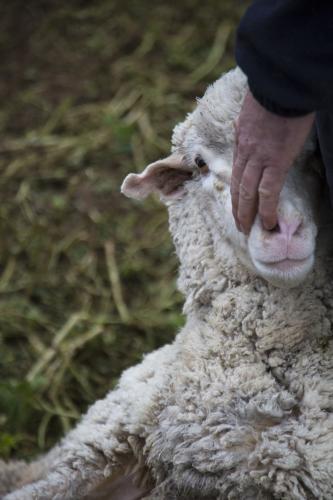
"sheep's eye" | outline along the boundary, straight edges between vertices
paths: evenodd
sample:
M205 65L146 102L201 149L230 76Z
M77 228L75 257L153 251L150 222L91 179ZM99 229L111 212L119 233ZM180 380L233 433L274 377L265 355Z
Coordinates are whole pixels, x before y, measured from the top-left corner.
M200 169L207 166L205 162L200 155L195 158L195 162L196 164Z
M200 171L201 174L207 174L209 171L209 169L206 163L202 158L201 156L197 156L195 159L195 162Z

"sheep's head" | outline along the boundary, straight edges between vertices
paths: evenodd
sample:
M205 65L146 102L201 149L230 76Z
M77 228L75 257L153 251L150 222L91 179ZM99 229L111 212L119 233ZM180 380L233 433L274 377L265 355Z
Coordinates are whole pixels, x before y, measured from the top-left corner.
M277 286L293 287L303 281L311 270L314 264L315 242L317 233L316 210L319 182L315 169L309 166L310 143L290 171L281 194L278 209L278 226L272 231L266 231L257 215L248 237L237 230L232 214L230 188L234 139L234 121L238 115L246 89L246 79L238 68L225 75L207 90L194 112L190 114L184 122L176 126L173 135L173 151L171 155L150 165L140 174L130 174L123 183L122 191L125 195L139 199L145 197L152 192L157 192L167 205L184 197L192 184L200 187L196 191L206 203L207 214L214 228L248 269Z

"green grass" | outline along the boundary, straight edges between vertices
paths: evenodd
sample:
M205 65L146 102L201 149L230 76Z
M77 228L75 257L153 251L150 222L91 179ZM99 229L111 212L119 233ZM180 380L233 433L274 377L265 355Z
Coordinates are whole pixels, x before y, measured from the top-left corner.
M171 340L183 323L181 313L182 299L175 286L177 263L169 237L165 210L153 198L141 204L122 198L118 186L129 171L139 171L149 162L169 152L171 129L193 107L195 96L200 96L208 84L233 65L233 37L244 3L231 0L185 0L173 6L164 1L119 0L26 2L12 0L0 6L0 49L1 53L0 112L0 397L0 457L29 457L48 448L73 426L86 407L112 388L123 370L141 359L142 355Z

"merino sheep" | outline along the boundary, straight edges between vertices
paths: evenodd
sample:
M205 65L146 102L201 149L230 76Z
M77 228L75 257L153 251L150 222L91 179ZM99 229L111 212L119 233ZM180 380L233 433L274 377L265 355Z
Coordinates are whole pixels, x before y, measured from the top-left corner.
M108 498L116 499L111 483L126 473L135 473L137 483L148 492L125 494L118 498L138 498L172 500L333 499L333 347L331 326L333 317L332 268L323 243L320 257L315 258L318 217L319 185L311 139L290 172L280 197L278 212L279 226L272 232L265 231L257 217L248 237L237 231L232 215L229 191L234 137L234 126L246 89L246 77L237 69L225 75L209 88L195 110L174 130L172 155L148 166L141 175L131 174L124 181L122 191L129 197L142 198L156 191L168 208L171 231L180 263L179 286L185 297L186 324L172 343L146 356L140 364L125 371L116 389L92 406L79 424L55 449L35 463L2 464L0 468L0 492L4 500L59 499L98 498L107 480L111 485Z

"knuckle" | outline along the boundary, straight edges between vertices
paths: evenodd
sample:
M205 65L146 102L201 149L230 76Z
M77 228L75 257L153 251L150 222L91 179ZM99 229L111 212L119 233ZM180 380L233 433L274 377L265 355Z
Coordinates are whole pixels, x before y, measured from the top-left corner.
M250 186L253 181L253 167L251 167L251 171L250 172L247 168L243 175L242 180L242 184L245 186Z
M254 201L256 197L256 193L255 192L251 190L243 184L241 184L240 187L240 192L239 194L241 199L245 201L246 202L250 202Z
M252 154L250 155L259 154L257 141L253 140L253 138L249 138L248 134L241 133L241 131L239 132L238 141L238 145L241 151L247 152Z
M266 182L274 183L274 184L278 183L278 184L282 183L286 175L286 171L285 170L282 166L277 163L272 163L268 166L266 166L265 170Z
M262 201L273 201L277 198L277 194L272 187L268 186L260 186L258 190L259 196Z

